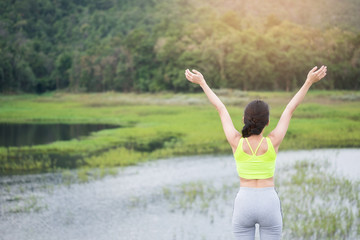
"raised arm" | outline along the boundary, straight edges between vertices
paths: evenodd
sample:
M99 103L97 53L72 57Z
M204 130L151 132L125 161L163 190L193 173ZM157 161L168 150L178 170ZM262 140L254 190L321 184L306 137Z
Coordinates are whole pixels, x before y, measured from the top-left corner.
M320 80L326 76L327 66L323 66L316 71L317 67L315 67L308 73L306 81L300 89L287 105L284 111L281 116L279 121L275 129L268 135L271 140L277 153L280 145L284 138L286 133L293 113L299 104L301 103L312 84Z
M220 116L224 132L227 139L233 150L234 151L236 150L240 137L241 139L241 134L236 130L234 126L230 116L225 106L212 90L210 88L207 84L202 74L196 70L192 70L192 73L188 68L185 72L185 76L189 81L200 85L204 92L207 96L209 100L212 104L217 110Z

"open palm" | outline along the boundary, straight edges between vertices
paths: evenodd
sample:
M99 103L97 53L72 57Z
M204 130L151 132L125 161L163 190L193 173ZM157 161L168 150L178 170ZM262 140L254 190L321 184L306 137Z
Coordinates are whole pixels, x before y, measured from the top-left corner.
M205 80L202 74L198 71L194 69L191 71L188 69L185 70L185 75L188 80L193 83L200 84L200 85L205 82Z
M311 70L309 72L307 76L307 81L314 83L319 81L326 76L327 68L327 67L323 65L324 66L320 67L316 72L317 66L316 66Z

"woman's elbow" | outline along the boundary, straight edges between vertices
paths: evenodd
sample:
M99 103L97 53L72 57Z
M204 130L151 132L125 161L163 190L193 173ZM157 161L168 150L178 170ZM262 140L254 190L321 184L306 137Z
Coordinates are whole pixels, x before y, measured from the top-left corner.
M290 118L292 117L293 113L295 110L296 109L292 107L288 107L284 110L283 115L284 116L286 116Z

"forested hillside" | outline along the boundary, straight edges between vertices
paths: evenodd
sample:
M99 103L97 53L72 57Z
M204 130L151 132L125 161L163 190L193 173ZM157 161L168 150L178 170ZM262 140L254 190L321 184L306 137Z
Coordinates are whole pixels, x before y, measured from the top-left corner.
M183 73L185 68L196 68L204 73L212 87L235 88L249 90L291 90L297 87L303 82L307 72L313 65L327 64L328 68L327 80L314 86L321 89L360 89L360 0L304 0L300 1L286 0L90 0L25 0L1 0L0 5L0 92L6 93L23 92L42 92L61 89L74 92L126 91L153 92L165 90L178 91L193 91L194 87L185 80Z

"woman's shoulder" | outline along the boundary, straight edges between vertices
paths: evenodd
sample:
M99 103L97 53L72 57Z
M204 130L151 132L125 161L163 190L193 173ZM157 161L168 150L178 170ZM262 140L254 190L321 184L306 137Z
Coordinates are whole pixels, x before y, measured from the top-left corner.
M241 134L239 134L234 140L235 143L232 147L232 148L234 155L237 150L238 150L239 146L244 138L243 138Z
M274 136L273 137L270 133L267 137L265 137L267 141L271 146L274 150L276 154L278 152L275 147L274 144L275 141Z

